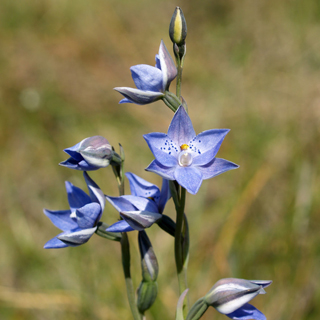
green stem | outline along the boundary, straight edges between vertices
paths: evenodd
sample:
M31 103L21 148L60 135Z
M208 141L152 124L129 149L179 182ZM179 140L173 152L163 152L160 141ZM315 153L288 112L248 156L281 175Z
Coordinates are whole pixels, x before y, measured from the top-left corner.
M175 259L178 279L179 285L179 290L180 296L187 288L187 278L186 274L187 272L187 268L185 259L183 251L182 244L183 239L182 234L184 219L184 213L186 194L186 189L182 187L181 188L180 202L178 199L174 200L176 205L176 219L175 242ZM183 302L183 309L185 316L188 310L187 302Z
M130 267L130 250L129 243L127 235L127 233L122 233L121 246L122 260L122 264L124 273L127 292L127 295L131 310L134 320L141 320L141 316L136 305L135 298L135 293L132 280L131 278Z
M177 67L178 75L177 73L176 88L176 94L179 99L181 98L181 92L182 76L182 70L183 70L180 59L179 58L179 62Z
M122 233L122 237L120 242L121 246L122 260L122 265L125 278L126 288L127 292L127 296L130 307L134 320L141 320L143 316L140 314L136 304L135 292L131 276L130 267L130 247L128 237L126 232ZM124 155L122 155L123 160L119 166L112 166L115 175L117 179L119 191L120 196L124 195Z

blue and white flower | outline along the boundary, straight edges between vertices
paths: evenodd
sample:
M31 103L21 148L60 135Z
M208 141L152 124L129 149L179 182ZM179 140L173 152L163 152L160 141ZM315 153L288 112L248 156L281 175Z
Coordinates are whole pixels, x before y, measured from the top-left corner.
M84 171L84 177L86 181L90 196L82 190L66 180L66 187L70 209L54 211L44 209L45 216L48 216L54 225L63 231L63 232L47 242L44 247L45 249L58 248L62 248L70 246L78 246L88 241L95 232L105 206L105 197L103 193L91 178Z
M197 194L203 180L211 178L229 170L238 168L238 165L226 160L215 157L218 151L224 138L230 129L216 129L208 130L196 135L191 121L183 106L180 106L173 118L167 133L150 133L143 136L156 159L145 169L148 171L155 172L165 179L171 180L175 180L190 193Z
M226 278L218 281L210 290L204 298L206 304L211 306L221 313L226 315L232 319L237 319L245 320L249 319L262 320L266 320L266 316L248 302L258 295L266 293L264 288L270 285L273 281L255 280L248 280L232 278Z
M84 139L80 142L72 147L63 150L71 157L65 161L61 162L60 165L73 169L85 171L90 171L95 170L106 167L113 161L120 161L117 156L112 147L109 143L108 140L101 136L95 136Z
M118 197L111 197L107 196L107 200L116 208L123 220L118 221L109 227L106 231L113 232L126 232L136 230L141 231L149 227L163 217L162 213L164 209L166 202L170 199L171 195L169 189L169 185L167 180L163 180L161 192L156 185L152 184L132 173L125 173L130 185L131 195L125 195Z
M177 74L177 69L163 41L161 41L159 52L156 56L156 65L155 67L143 64L137 65L130 68L133 80L137 88L119 87L113 89L122 94L125 98L120 101L120 103L133 103L142 105L151 103L164 97L164 92L169 89L170 84Z

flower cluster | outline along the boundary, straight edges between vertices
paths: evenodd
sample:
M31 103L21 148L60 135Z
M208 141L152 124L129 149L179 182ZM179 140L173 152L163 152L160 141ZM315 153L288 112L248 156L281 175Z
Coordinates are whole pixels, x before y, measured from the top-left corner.
M239 167L236 163L216 157L224 139L230 129L212 129L196 134L187 110L187 105L181 94L181 83L183 64L186 52L187 25L182 10L177 6L170 23L169 32L173 45L175 64L162 40L161 41L155 67L144 64L136 65L130 68L136 88L120 87L113 88L125 97L119 103L132 103L143 105L162 100L175 113L169 126L167 133L153 132L143 136L154 157L153 161L147 166L146 171L155 173L162 178L162 189L130 172L125 173L124 166L125 156L121 144L119 155L108 140L101 136L89 137L71 147L64 150L70 157L59 165L82 172L90 194L88 194L68 181L65 183L70 209L53 211L44 209L44 213L62 232L47 242L43 248L50 249L78 246L87 242L94 233L109 240L119 241L121 246L122 262L130 307L135 320L145 319L145 311L151 307L157 297L159 266L152 244L145 230L156 224L164 231L174 237L175 260L179 284L180 297L177 307L176 320L198 320L210 306L232 319L247 319L266 320L265 315L247 302L265 292L264 288L270 285L272 281L261 281L230 278L219 280L206 295L197 301L188 312L184 299L188 291L186 274L189 257L189 229L187 216L185 212L186 191L194 195L198 192L203 181ZM89 176L87 172L109 167L113 169L120 196L105 195L99 187ZM127 233L135 231L138 235L142 279L136 291L131 280L129 240ZM119 212L118 219L111 225L101 221L107 200ZM172 197L176 212L176 221L164 214L165 206ZM169 91L169 85L177 77L176 95ZM131 194L125 194L124 182L126 176L129 182Z

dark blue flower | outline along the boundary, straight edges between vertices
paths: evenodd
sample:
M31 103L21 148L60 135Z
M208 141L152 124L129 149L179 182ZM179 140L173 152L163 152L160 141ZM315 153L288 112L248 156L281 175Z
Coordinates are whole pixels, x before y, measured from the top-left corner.
M87 184L90 196L80 189L76 187L70 182L66 181L66 187L70 209L66 210L53 211L44 209L44 213L48 216L54 225L63 231L63 232L47 242L44 247L45 249L56 248L62 248L70 246L77 246L87 242L96 230L97 228L97 224L100 219L105 206L105 197L103 193L85 171L84 176Z
M116 155L112 147L109 143L108 140L101 136L95 136L84 139L80 142L74 146L63 150L71 157L65 161L60 163L60 165L73 169L85 171L89 171L96 170L100 168L106 167L113 161L117 160Z
M235 320L239 319L244 320L250 319L261 320L266 320L266 317L257 308L247 303L259 294L266 294L264 288L270 285L273 281L249 280L230 278L219 280L210 290L204 298L204 301L209 305L214 307L221 313L226 315L230 318Z
M122 94L125 98L120 101L120 103L134 103L143 105L148 104L160 99L164 96L164 92L168 89L171 82L177 75L177 69L167 49L162 40L161 42L159 52L156 56L156 65L155 67L143 64L134 66L130 68L133 80L137 88L119 87L113 89Z
M111 197L107 196L107 200L117 209L123 219L115 223L108 228L107 231L112 232L126 232L136 230L140 231L151 226L151 225L163 217L162 213L164 209L166 202L170 199L171 195L169 189L169 185L167 180L163 179L163 182L161 192L157 186L152 184L132 173L125 173L130 185L131 195L126 195L118 197Z
M173 118L167 133L151 133L144 136L155 158L145 170L154 172L166 179L171 180L175 180L183 187L193 194L197 193L203 180L211 178L224 172L229 170L238 168L238 165L226 160L215 157L225 136L230 131L227 129L216 129L208 130L196 135L191 121L183 106L180 106Z

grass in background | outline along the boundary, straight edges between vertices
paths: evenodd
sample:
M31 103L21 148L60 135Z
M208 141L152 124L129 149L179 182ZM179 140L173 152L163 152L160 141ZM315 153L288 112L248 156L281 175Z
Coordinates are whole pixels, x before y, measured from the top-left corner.
M189 194L187 207L191 236L189 275L190 298L192 302L203 296L220 277L235 277L253 279L271 279L275 281L262 301L258 296L253 303L270 319L289 320L315 320L319 319L320 241L319 230L320 220L320 159L319 155L320 125L320 3L316 0L297 1L255 0L234 1L228 0L200 1L133 1L35 1L31 3L3 0L0 4L0 135L1 155L0 202L3 206L0 218L0 319L130 319L117 244L95 237L82 247L59 250L42 250L45 242L59 232L42 213L42 208L61 209L68 207L63 181L68 180L80 187L85 187L81 174L58 166L67 156L61 151L88 136L103 135L116 147L119 141L126 150L127 169L159 185L160 178L143 170L153 158L141 135L154 131L165 132L173 114L160 102L149 106L117 105L120 97L112 87L132 85L129 66L142 63L153 64L161 37L171 47L167 33L171 15L176 5L181 5L188 23L187 55L183 77L182 94L187 101L196 132L216 127L231 129L218 155L238 163L240 168L205 182L196 197ZM149 232L160 265L159 298L148 314L148 319L173 319L178 295L172 246L174 240L154 226ZM117 191L111 170L107 169L91 174L106 194L115 195ZM141 276L135 234L131 233L134 282L137 287ZM112 222L118 216L113 207L107 206L103 221ZM226 319L211 308L202 319ZM173 217L173 208L169 206L165 213Z

